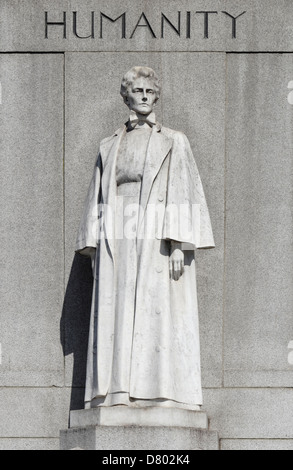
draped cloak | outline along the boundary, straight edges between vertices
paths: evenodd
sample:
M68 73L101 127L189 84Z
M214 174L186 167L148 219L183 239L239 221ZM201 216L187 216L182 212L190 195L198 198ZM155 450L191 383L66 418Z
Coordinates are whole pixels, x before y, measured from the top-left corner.
M188 139L183 133L169 129L156 124L152 129L147 150L140 193L140 206L137 236L137 273L135 306L132 339L129 392L130 398L143 400L162 399L193 405L202 405L199 332L196 282L195 249L200 248L213 248L214 242L210 219L201 181ZM96 248L96 255L88 351L85 402L89 403L97 397L106 397L111 383L115 329L115 278L120 273L115 258L115 222L118 216L115 212L117 205L116 164L121 141L126 132L126 125L102 141L81 220L77 238L76 251L86 255L89 248ZM169 271L170 240L182 241L184 252L184 272L178 281L171 279Z

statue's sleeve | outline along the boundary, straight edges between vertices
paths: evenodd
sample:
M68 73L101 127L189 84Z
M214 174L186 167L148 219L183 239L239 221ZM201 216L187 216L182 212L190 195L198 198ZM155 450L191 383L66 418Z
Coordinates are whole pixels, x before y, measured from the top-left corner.
M174 137L174 141L171 153L167 188L166 209L163 227L163 238L181 242L185 244L185 249L204 248L212 248L215 246L210 218L205 196L201 180L193 154L187 137L182 133L177 132Z
M79 228L76 243L76 251L85 256L91 256L93 251L96 247L99 240L100 227L99 226L100 217L101 189L102 165L100 152L95 165L92 179L88 191L82 214Z

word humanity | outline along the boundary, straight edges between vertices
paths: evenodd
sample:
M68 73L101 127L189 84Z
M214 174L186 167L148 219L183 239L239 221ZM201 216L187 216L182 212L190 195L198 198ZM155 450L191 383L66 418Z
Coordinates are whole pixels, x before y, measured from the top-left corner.
M187 39L191 39L194 26L194 17L196 14L198 18L202 17L203 38L208 39L210 35L211 24L215 17L220 14L224 15L227 19L226 26L232 35L233 40L237 38L237 31L238 19L244 15L246 10L235 16L226 11L198 11L194 12L188 11L184 14L180 11L177 12L177 21L171 20L162 12L159 19L160 24L155 27L149 20L144 12L142 12L136 24L132 24L129 34L127 34L128 20L127 11L115 18L100 12L98 21L95 10L88 15L88 25L84 26L84 20L82 27L79 25L78 20L79 15L77 11L72 11L72 32L74 36L80 39L96 39L97 22L99 26L98 38L103 39L105 28L109 29L111 23L120 23L121 29L121 39L133 39L139 29L144 28L148 30L151 38L155 39L160 38L164 39L166 28L167 27L179 37L183 37ZM45 38L49 40L49 29L59 27L63 27L63 39L67 39L68 33L69 14L64 10L61 20L53 19L47 10L45 13ZM86 32L80 30L85 28Z

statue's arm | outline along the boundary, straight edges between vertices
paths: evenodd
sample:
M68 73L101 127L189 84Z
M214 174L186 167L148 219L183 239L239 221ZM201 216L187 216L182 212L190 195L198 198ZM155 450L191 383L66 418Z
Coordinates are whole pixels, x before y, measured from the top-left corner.
M203 189L196 163L187 137L182 132L174 132L174 139L170 161L168 177L166 209L168 209L168 217L165 216L162 233L162 238L169 241L171 246L170 249L169 270L171 279L178 280L182 275L184 271L184 256L185 250L195 251L198 248L210 248L214 246L214 242L213 237L209 214ZM185 209L181 212L181 206Z
M84 206L77 236L76 247L76 252L80 253L81 255L89 257L92 259L95 257L96 247L99 240L100 226L100 222L99 211L101 195L101 187L102 167L100 152L95 166L93 176L89 188Z

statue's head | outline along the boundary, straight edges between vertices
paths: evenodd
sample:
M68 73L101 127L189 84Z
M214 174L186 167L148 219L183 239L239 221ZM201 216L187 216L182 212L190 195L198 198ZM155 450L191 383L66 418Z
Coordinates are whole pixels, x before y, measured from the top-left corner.
M126 105L132 110L139 114L146 115L150 114L159 98L160 94L160 87L158 78L154 71L148 67L135 66L125 74L122 80L120 92Z

